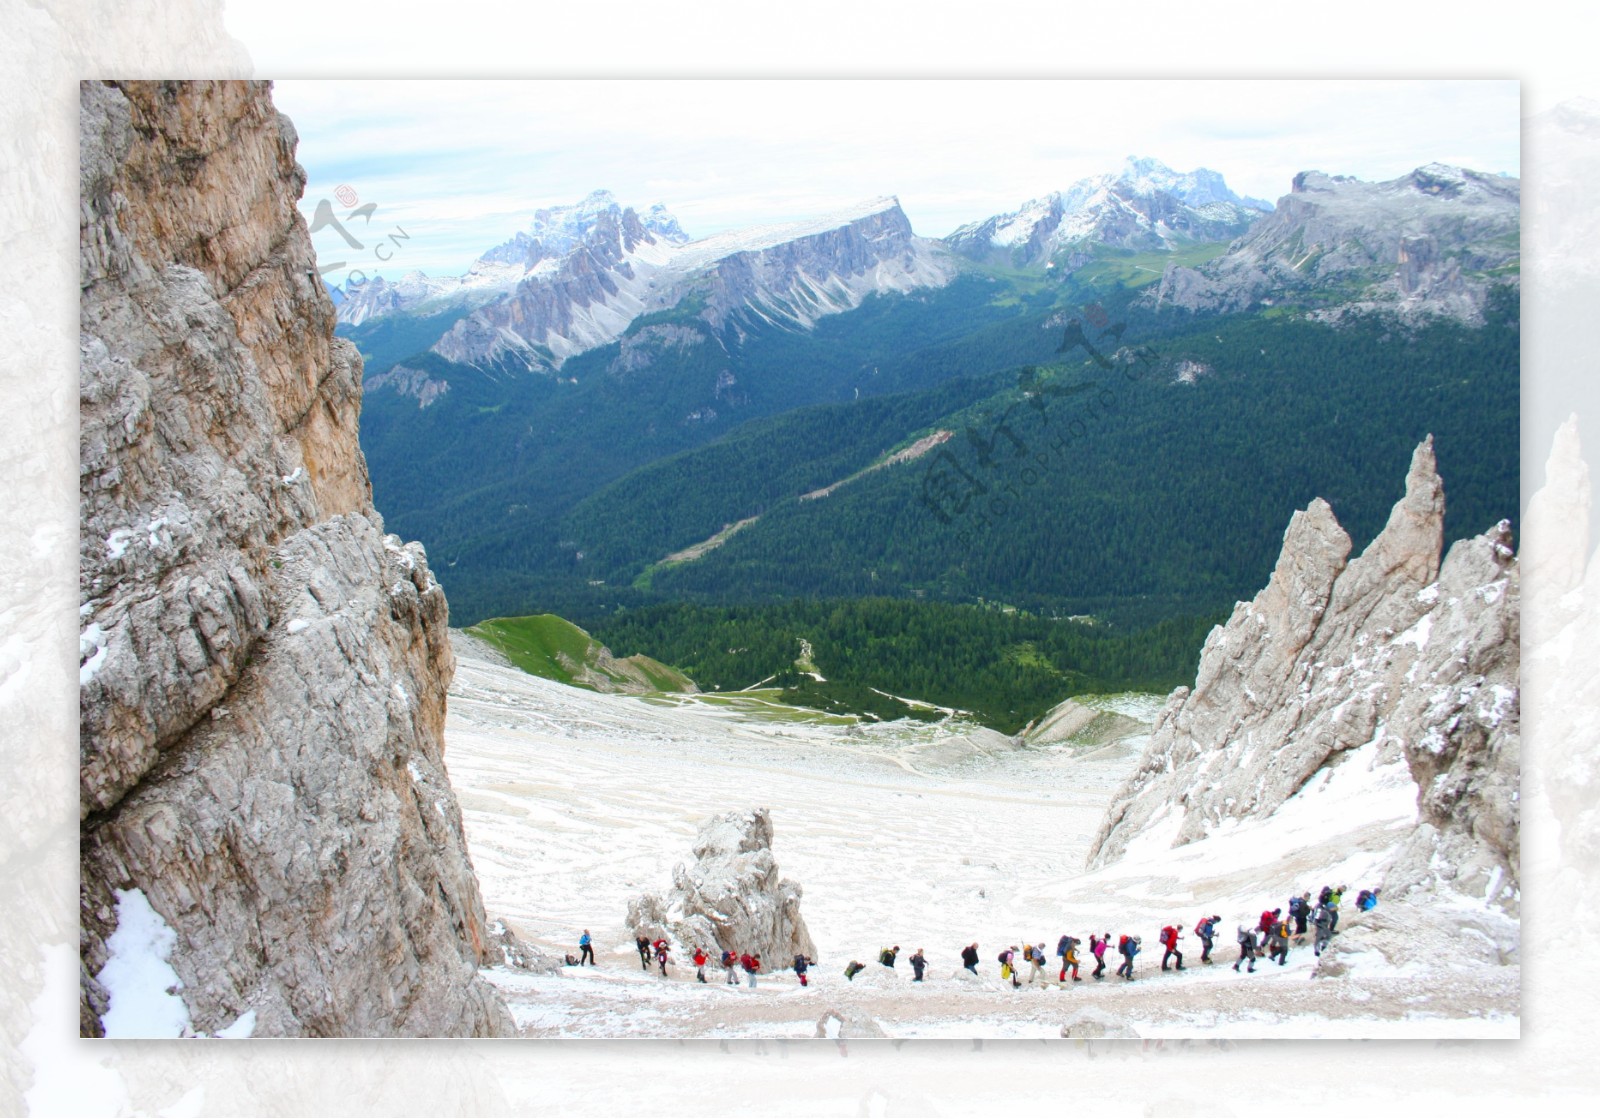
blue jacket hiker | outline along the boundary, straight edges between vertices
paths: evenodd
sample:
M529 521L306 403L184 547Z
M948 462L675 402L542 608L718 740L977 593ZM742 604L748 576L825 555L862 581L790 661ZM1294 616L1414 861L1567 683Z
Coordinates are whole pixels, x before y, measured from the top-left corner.
M1123 957L1123 962L1118 968L1116 974L1124 977L1129 981L1133 981L1133 970L1134 958L1140 950L1140 938L1133 936L1120 936L1117 948Z

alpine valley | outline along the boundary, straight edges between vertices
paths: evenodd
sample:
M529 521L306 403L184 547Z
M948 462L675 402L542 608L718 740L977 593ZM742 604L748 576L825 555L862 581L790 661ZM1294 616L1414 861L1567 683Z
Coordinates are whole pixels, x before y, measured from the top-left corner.
M1518 552L1518 182L1434 163L1382 184L1306 171L1273 206L1233 194L1220 174L1140 159L934 239L919 236L892 196L812 219L695 239L666 208L630 209L603 192L535 212L459 277L405 276L331 293L319 279L296 131L267 82L83 81L80 92L79 1027L84 1036L675 1036L705 1038L1514 1037L1521 1031L1521 559ZM1584 573L1589 485L1573 421L1563 427L1527 523L1547 607L1530 616L1536 663L1579 664L1599 576ZM1530 810L1581 803L1592 766L1578 747L1565 768L1529 769ZM1309 941L1277 918L1322 886ZM162 1114L206 1106L166 1093L115 1108ZM1088 971L1095 943L1121 946L1121 979Z
M378 504L394 531L423 542L449 589L454 624L551 612L579 623L621 656L648 654L710 688L735 690L775 678L794 689L799 642L818 647L815 669L835 695L793 697L863 711L868 688L969 709L1008 733L1084 687L1166 689L1191 680L1204 632L1264 582L1280 549L1284 514L1322 496L1359 547L1382 527L1412 449L1430 433L1451 491L1446 534L1465 537L1514 514L1517 496L1519 181L1435 163L1380 184L1308 170L1275 205L1236 195L1216 171L1176 172L1153 158L1129 158L1124 165L933 240L916 234L893 196L808 220L692 239L665 208L627 209L605 191L546 210L458 277L378 279L337 292L339 328L366 356L361 436ZM989 669L895 671L957 643Z

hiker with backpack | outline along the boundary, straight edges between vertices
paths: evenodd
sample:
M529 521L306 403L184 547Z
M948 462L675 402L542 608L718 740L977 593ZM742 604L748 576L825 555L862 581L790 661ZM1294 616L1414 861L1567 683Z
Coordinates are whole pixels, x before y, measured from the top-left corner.
M896 959L901 946L896 945L892 948L885 948L880 950L879 959L880 964L891 968L895 967Z
M978 943L975 942L962 950L961 955L963 966L975 975L978 975L977 969L979 961Z
M636 938L636 948L640 956L642 969L648 972L652 955L651 943L647 937L639 934Z
M727 949L722 952L721 963L726 970L726 985L737 985L736 969L739 957L731 949Z
M1327 904L1332 914L1332 919L1330 927L1330 934L1336 933L1340 906L1343 894L1349 887L1342 885L1331 892L1329 900Z
M1095 970L1091 973L1091 978L1098 980L1102 979L1106 964L1105 959L1110 933L1107 932L1098 937L1091 933L1091 952L1097 962Z
M1356 904L1359 912L1369 912L1377 906L1379 889L1364 890L1358 895Z
M1072 981L1082 981L1079 972L1080 960L1076 952L1080 942L1077 938L1064 935L1058 945L1058 955L1063 959L1058 981L1065 983L1070 969Z
M999 953L1000 972L1002 980L1009 978L1014 988L1020 987L1015 964L1016 958L1016 946L1011 946Z
M1168 964L1169 960L1176 957L1176 970L1184 970L1182 953L1178 948L1177 943L1183 934L1176 925L1162 927L1159 936L1160 942L1165 948L1161 966L1163 971L1169 970Z
M1330 941L1333 934L1333 925L1336 918L1335 912L1328 904L1320 904L1313 910L1312 921L1315 927L1314 954L1319 957Z
M808 986L807 972L813 962L804 953L794 956L793 968L801 986L804 987Z
M1258 944L1264 944L1267 936L1272 928L1277 922L1281 913L1281 909L1264 910L1260 916L1257 927L1257 934Z
M911 956L909 960L914 972L914 982L922 982L924 972L926 965L926 961L923 949L919 948L916 953Z
M1257 953L1257 943L1256 930L1241 925L1238 929L1238 942L1240 949L1239 958L1233 966L1233 970L1239 972L1240 964L1248 962L1248 971L1253 974Z
M579 966L586 960L590 966L596 966L592 943L592 939L588 929L584 929L578 941L580 949Z
M663 937L655 941L654 948L662 977L667 977L667 965L669 961L669 944Z
M1298 937L1304 937L1307 918L1309 913L1309 891L1301 895L1291 896L1288 905L1288 916L1294 923L1294 935Z
M1134 981L1133 970L1134 959L1140 949L1140 937L1123 935L1119 938L1118 949L1124 958L1123 962L1117 970L1117 974L1124 977L1129 981Z
M757 986L757 974L761 968L759 955L745 953L740 960L741 966L746 974L749 988L754 990Z
M845 969L844 974L847 980L853 980L856 974L865 969L865 965L857 961L852 960Z
M704 948L697 945L694 951L692 959L696 967L697 982L706 983L705 973L704 969L709 957Z
M1026 958L1031 965L1028 983L1033 984L1044 973L1044 969L1047 959L1045 952L1046 945L1042 942L1036 946L1030 944L1026 948Z
M1269 962L1275 958L1281 967L1286 964L1289 946L1290 928L1288 922L1279 920L1269 932L1267 939L1268 956Z
M1203 917L1194 930L1203 945L1200 961L1203 965L1213 962L1210 957L1215 935L1216 923L1220 921L1220 914L1208 917Z

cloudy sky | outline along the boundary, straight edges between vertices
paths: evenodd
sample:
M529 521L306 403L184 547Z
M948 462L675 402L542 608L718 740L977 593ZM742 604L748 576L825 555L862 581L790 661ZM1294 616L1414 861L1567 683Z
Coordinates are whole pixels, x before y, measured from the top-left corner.
M339 218L361 204L376 206L345 227L362 248L354 249L330 226L314 235L321 261L372 274L461 274L480 253L525 227L534 209L576 201L599 187L639 210L663 202L693 238L737 227L816 215L880 195L896 195L917 233L934 237L1119 165L1127 155L1155 156L1181 172L1203 165L1223 173L1234 191L1275 201L1304 168L1386 180L1430 161L1519 174L1519 94L1517 81L1322 81L672 80L632 81L278 81L274 97L295 122L309 179L302 207L309 221L324 198ZM369 254L396 227L405 233L381 264Z

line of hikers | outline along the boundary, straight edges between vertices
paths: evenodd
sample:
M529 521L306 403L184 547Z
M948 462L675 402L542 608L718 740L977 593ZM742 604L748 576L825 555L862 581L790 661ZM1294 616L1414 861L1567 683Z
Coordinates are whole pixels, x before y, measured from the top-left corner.
M1309 891L1290 898L1287 907L1263 911L1254 925L1239 925L1237 935L1239 956L1232 966L1237 973L1244 964L1252 974L1261 955L1285 966L1291 943L1303 945L1310 934L1315 955L1320 956L1336 933L1345 886L1324 886L1313 904ZM1032 965L1026 982L1041 981L1049 962L1045 942L1022 946L1011 945L997 955L1001 978L1021 987L1021 964ZM720 959L728 985L738 985L737 972L743 970L748 986L755 989L762 966L759 954L723 950ZM1081 981L1080 938L1063 934L1056 945L1055 957L1060 960L1057 982ZM649 971L653 960L665 978L671 946L664 937L652 941L640 934L635 941L643 970ZM1185 970L1184 955L1178 944L1185 934L1177 924L1162 927L1158 939L1164 949L1161 970ZM1143 945L1140 936L1120 935L1114 947L1122 959L1114 974L1132 982L1135 960ZM1200 963L1210 964L1221 916L1203 916L1193 930L1201 945ZM1102 980L1112 942L1110 931L1089 937L1089 952L1096 962L1089 978ZM582 957L566 956L567 965L595 964L589 931L585 929L579 941ZM808 971L816 962L804 954L796 954L791 965L802 986L808 986ZM962 966L976 976L980 959L977 941L961 950ZM1362 889L1356 899L1356 908L1365 913L1377 906L1379 889ZM908 960L914 972L913 982L923 982L928 960L920 947ZM693 951L697 982L706 983L705 968L711 958L702 946ZM881 949L877 963L894 969L901 949L898 945ZM852 959L843 972L852 981L867 965Z
M1287 918L1282 908L1263 911L1254 925L1239 925L1237 935L1239 956L1232 968L1238 972L1243 964L1253 974L1256 960L1263 956L1285 966L1291 943L1304 944L1311 925L1314 954L1320 956L1337 930L1340 904L1348 886L1323 887L1315 904L1309 890L1289 900ZM1022 946L1020 962L1015 944L998 953L1002 981L1009 979L1014 987L1022 986L1020 964L1032 965L1026 980L1030 984L1040 980L1049 961L1045 943ZM1054 953L1059 962L1058 982L1080 981L1080 938L1063 934ZM1177 924L1162 927L1158 938L1163 950L1161 971L1186 969L1179 942L1185 934ZM1141 937L1124 934L1117 938L1115 947L1122 960L1114 974L1130 981L1134 979L1134 961L1142 949ZM1203 916L1193 930L1201 945L1200 963L1210 964L1221 916ZM1106 956L1112 945L1110 931L1089 937L1089 951L1096 963L1089 977L1102 980L1106 967ZM1357 895L1356 908L1365 913L1377 906L1379 889L1363 890ZM976 975L979 958L977 942L961 951L963 966Z
M720 957L720 964L726 970L726 985L738 985L738 971L743 971L749 988L757 987L757 976L764 969L759 953L723 950ZM635 938L635 946L641 960L641 968L648 973L653 960L663 977L667 977L671 946L665 938L658 938L652 942L648 937L641 935ZM701 983L707 983L705 969L712 959L705 948L697 945L691 957L696 969L696 980ZM813 961L803 954L797 954L792 962L792 966L802 986L808 985L807 973ZM575 961L569 955L566 962L571 966ZM580 938L580 946L585 942Z

